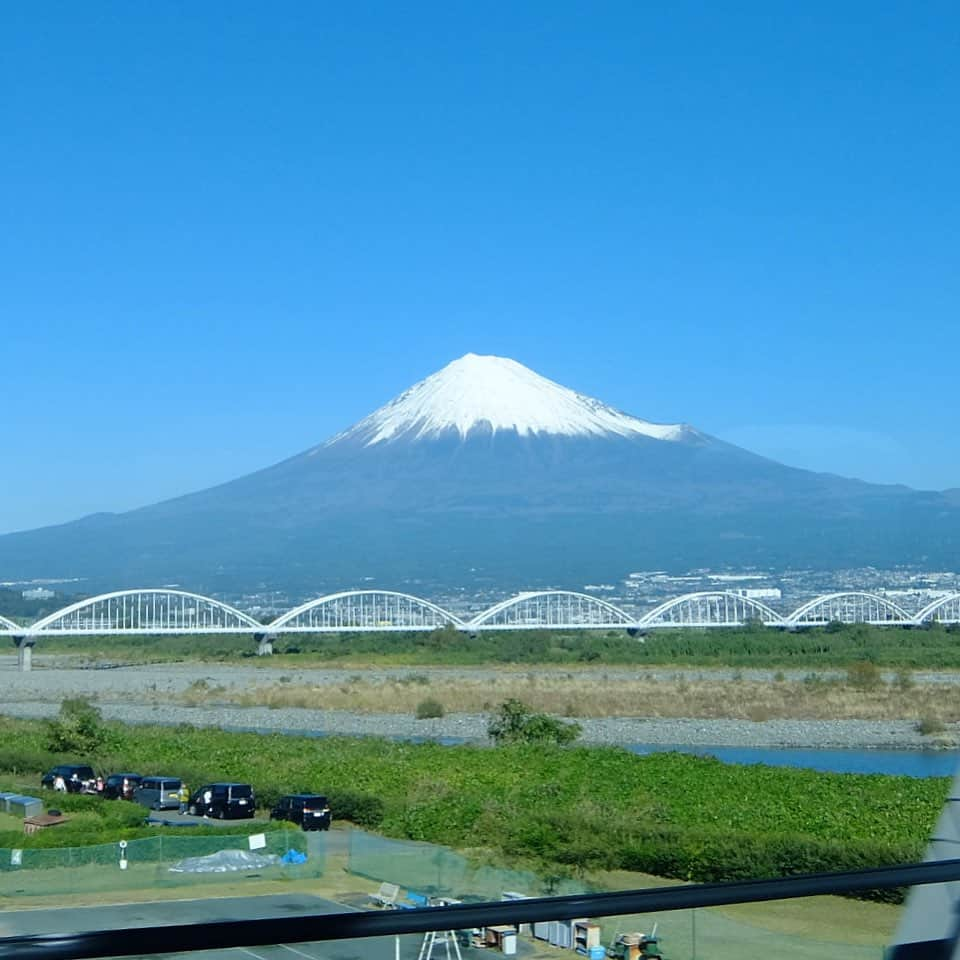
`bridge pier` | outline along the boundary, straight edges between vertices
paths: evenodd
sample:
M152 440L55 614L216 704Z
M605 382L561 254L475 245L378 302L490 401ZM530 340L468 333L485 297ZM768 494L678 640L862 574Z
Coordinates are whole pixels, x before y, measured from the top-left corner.
M32 637L22 636L13 636L13 640L18 652L18 668L19 672L30 672L32 669L32 650L36 640Z
M273 654L273 636L265 633L255 633L254 638L258 643L257 656L268 656Z

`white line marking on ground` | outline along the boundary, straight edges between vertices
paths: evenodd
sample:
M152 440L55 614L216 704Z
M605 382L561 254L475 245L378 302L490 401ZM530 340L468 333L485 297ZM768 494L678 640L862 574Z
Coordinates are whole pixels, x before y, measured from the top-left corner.
M240 951L249 955L253 957L257 960L267 960L267 958L248 949L244 947L237 947Z
M315 956L285 944L279 944L279 946L308 960L318 960Z

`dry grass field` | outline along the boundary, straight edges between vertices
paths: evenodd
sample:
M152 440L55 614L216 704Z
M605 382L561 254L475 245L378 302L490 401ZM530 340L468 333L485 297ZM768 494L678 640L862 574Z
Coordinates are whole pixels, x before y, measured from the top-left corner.
M280 683L215 686L199 681L174 698L185 705L198 706L215 704L336 710L364 713L413 714L426 699L438 702L445 713L485 713L510 696L521 700L532 709L581 718L623 717L733 719L760 721L776 719L809 719L912 720L934 726L960 720L960 685L916 682L904 674L891 684L868 672L865 677L856 673L840 680L824 680L812 675L804 680L690 679L681 675L668 679L625 677L614 672L600 677L555 671L521 673L505 672L493 683L488 679L432 677L427 673L416 673L400 679L370 679L360 674L338 685L324 684Z

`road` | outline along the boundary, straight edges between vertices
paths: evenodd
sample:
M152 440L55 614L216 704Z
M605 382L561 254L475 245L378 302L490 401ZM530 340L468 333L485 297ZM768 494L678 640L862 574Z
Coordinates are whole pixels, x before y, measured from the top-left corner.
M0 937L41 934L70 933L87 930L129 929L131 938L138 938L137 928L143 926L291 917L306 914L342 913L351 907L307 894L298 893L289 895L170 901L90 907L4 911L0 916ZM367 939L272 945L167 955L171 957L211 960L369 960L394 960L396 945L393 936ZM418 934L399 937L400 960L416 960L423 939ZM135 956L156 957L144 943L144 952ZM443 956L439 949L435 953L436 960Z

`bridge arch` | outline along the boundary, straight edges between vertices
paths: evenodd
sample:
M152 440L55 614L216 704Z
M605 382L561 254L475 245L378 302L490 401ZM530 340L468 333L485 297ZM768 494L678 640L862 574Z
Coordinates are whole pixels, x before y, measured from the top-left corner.
M18 625L4 616L0 615L0 633L5 634L9 633L11 634L16 633L21 634L25 632L25 628Z
M572 627L636 626L636 619L609 602L592 596L576 592L555 590L524 592L501 602L474 617L467 625L471 628L483 628L538 629L546 627Z
M960 623L960 592L937 599L917 613L915 620L919 624L928 620L943 623Z
M26 632L30 635L68 634L73 635L122 633L127 634L159 634L263 632L266 627L248 615L229 605L205 596L173 589L149 588L113 592L82 600L52 613L30 626Z
M878 625L914 622L914 618L901 607L888 599L874 594L863 592L840 592L817 597L805 603L786 618L786 623L792 625L824 625L830 622L859 623Z
M691 627L742 626L753 620L758 620L768 625L781 625L784 619L778 612L758 600L726 591L705 591L686 594L666 601L644 615L639 622L640 627Z
M431 630L449 625L462 626L463 620L434 603L406 593L378 590L356 590L327 595L307 602L280 616L266 628L271 634L281 632L335 632L349 630L382 631Z

